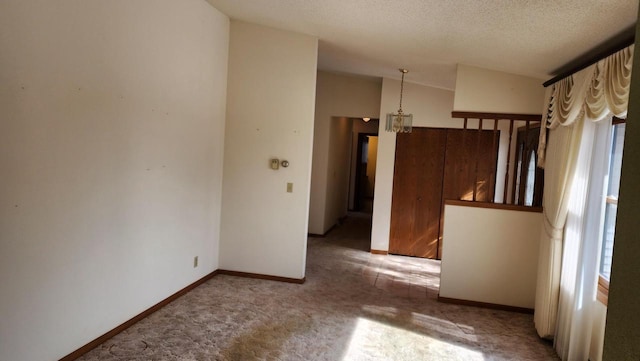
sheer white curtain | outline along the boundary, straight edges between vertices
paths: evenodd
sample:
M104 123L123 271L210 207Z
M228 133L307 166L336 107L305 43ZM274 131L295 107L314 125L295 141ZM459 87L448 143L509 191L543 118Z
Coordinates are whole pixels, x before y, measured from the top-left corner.
M582 128L585 122L578 122L569 126L556 128L551 135L547 147L547 160L545 170L545 187L543 197L543 225L540 238L537 286L534 319L537 331L541 337L552 337L555 333L562 261L562 247L563 233L568 210L569 202L573 185L582 137Z
M593 124L603 119L610 119L611 114L624 118L626 114L633 53L632 45L597 63L554 84L547 90L544 116L548 132L541 131L538 154L539 166L545 166L545 190L543 198L544 223L541 235L535 311L534 319L537 331L541 337L554 337L557 350L564 359L587 359L576 356L588 351L588 340L590 336L588 313L589 306L585 301L585 295L591 296L591 289L597 284L586 285L593 280L591 266L596 266L592 256L593 251L597 255L597 247L587 241L586 236L594 232L585 230L589 223L584 221L598 215L589 215L592 207L587 206L587 196L592 190L589 180L599 176L590 173L595 169L594 146L599 146L596 134L608 131Z
M555 346L558 353L564 360L588 360L596 299L598 270L598 253L602 231L601 227L604 214L604 188L607 171L611 126L611 121L595 123L589 121L584 124L580 149L568 208L568 212L564 234L560 287Z

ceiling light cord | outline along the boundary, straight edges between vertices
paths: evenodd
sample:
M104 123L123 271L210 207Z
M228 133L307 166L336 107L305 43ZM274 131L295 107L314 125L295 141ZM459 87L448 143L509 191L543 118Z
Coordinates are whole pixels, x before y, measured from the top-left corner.
M405 69L400 69L401 73L402 71L401 83L400 98L398 114L403 114L402 109L403 90L404 86L404 77L405 75L408 71Z

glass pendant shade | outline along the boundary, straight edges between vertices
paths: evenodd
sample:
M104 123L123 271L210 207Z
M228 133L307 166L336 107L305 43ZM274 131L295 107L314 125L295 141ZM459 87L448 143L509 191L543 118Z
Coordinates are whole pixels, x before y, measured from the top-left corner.
M412 129L412 122L413 114L406 114L399 112L397 113L391 113L387 114L386 125L385 131L407 133L411 133Z

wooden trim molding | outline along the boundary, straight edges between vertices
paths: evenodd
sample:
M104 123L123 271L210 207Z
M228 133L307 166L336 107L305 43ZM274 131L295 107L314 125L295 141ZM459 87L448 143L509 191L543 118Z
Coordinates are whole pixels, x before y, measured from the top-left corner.
M622 124L626 123L626 118L619 118L614 116L613 118L612 116L612 125L615 125Z
M481 302L451 298L442 297L438 294L438 302L454 304L469 306L492 309L514 312L530 314L534 314L534 309L512 306Z
M519 205L507 204L496 203L482 202L478 202L462 200L445 200L445 205L449 205L471 207L494 209L508 210L519 211L534 212L541 213L544 209L541 207L536 207Z
M542 114L524 114L502 113L492 113L478 112L456 111L452 111L452 118L475 119L483 119L506 120L514 120L531 121L540 122L542 118Z
M323 238L325 238L329 232L330 232L336 227L335 223L334 225L327 230L327 231L322 234L310 233L308 233L308 237Z
M598 279L597 296L597 300L606 306L608 305L609 283L606 279L599 275Z
M227 270L218 270L218 274L234 276L239 277L251 278L267 280L283 282L290 283L302 284L306 281L306 277L300 278L302 279L291 278L276 276L260 274L243 272Z
M128 328L177 299L218 274L219 270L216 270L178 291L125 322L90 342L60 359L60 361L71 361L76 359Z
M371 249L370 252L372 254L384 255L388 255L388 251L386 250L381 250Z
M180 290L128 320L111 330L60 359L59 361L70 361L75 360L81 356L123 331L182 296L217 275L222 274L241 277L245 277L277 281L301 284L305 282L306 278L297 279L258 274L224 270L216 270Z

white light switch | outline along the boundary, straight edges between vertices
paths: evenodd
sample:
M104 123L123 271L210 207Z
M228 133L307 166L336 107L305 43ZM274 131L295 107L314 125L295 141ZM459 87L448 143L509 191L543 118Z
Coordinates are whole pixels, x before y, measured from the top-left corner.
M287 183L287 191L288 193L292 193L293 189L293 183Z

